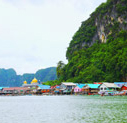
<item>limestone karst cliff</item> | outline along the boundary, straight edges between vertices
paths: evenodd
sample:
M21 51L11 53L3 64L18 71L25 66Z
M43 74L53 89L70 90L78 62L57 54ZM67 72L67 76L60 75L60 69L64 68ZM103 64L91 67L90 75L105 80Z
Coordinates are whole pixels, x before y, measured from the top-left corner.
M93 45L93 43L98 42L102 43L106 43L107 39L109 35L113 35L114 38L116 34L117 31L117 33L122 30L127 30L127 0L109 0L105 3L102 3L91 15L89 19L83 22L82 23L81 27L79 29L75 34L72 39L72 41L71 41L67 51L67 58L69 59L70 54L72 54L77 50L88 47Z
M61 69L59 79L62 81L69 81L78 82L82 83L87 82L91 83L92 82L107 81L105 82L123 81L127 81L127 27L127 0L107 0L107 2L102 4L91 14L89 19L83 21L80 27L77 32L73 36L66 53L66 56L68 60L68 64L67 64Z

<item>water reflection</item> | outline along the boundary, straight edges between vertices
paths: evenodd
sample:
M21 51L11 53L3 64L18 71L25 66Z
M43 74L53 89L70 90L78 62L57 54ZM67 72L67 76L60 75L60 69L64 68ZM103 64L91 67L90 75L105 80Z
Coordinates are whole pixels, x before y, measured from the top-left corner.
M127 122L127 110L126 112L127 106L127 97L110 97L90 96L18 96L13 97L9 96L11 97L0 97L0 121L3 123L116 123Z

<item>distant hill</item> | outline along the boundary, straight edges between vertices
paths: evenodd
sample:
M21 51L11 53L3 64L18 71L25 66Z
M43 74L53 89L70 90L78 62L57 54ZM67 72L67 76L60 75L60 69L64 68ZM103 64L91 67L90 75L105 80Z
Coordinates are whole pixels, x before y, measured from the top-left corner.
M56 71L56 67L49 67L51 68L42 69L38 70L35 74L32 74L26 73L22 75L17 75L15 70L13 69L0 69L0 86L11 86L9 87L17 86L21 86L25 80L29 83L31 82L34 77L36 77L38 80L38 82L44 82L52 80L55 80L57 78Z

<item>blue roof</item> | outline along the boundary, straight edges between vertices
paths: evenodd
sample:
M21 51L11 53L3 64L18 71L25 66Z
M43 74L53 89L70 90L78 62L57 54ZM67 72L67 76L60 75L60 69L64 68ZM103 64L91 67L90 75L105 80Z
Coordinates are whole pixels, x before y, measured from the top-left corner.
M50 86L48 85L37 85L42 89L50 89Z
M98 88L100 84L86 84L91 88Z
M61 86L56 86L57 89L61 88L59 87Z
M114 84L115 84L120 87L121 87L126 84L127 84L127 82L114 82Z
M126 84L127 82L114 82L114 84Z
M76 84L79 88L83 88L86 84Z
M0 87L0 90L4 88L2 87Z
M0 87L0 91L1 90L4 88L10 88L8 87Z

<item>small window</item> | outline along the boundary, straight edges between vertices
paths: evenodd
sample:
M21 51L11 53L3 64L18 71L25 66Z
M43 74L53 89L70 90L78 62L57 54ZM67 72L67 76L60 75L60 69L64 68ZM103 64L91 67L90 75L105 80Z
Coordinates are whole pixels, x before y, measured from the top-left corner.
M103 90L103 88L100 89Z
M106 90L106 88L103 89Z

